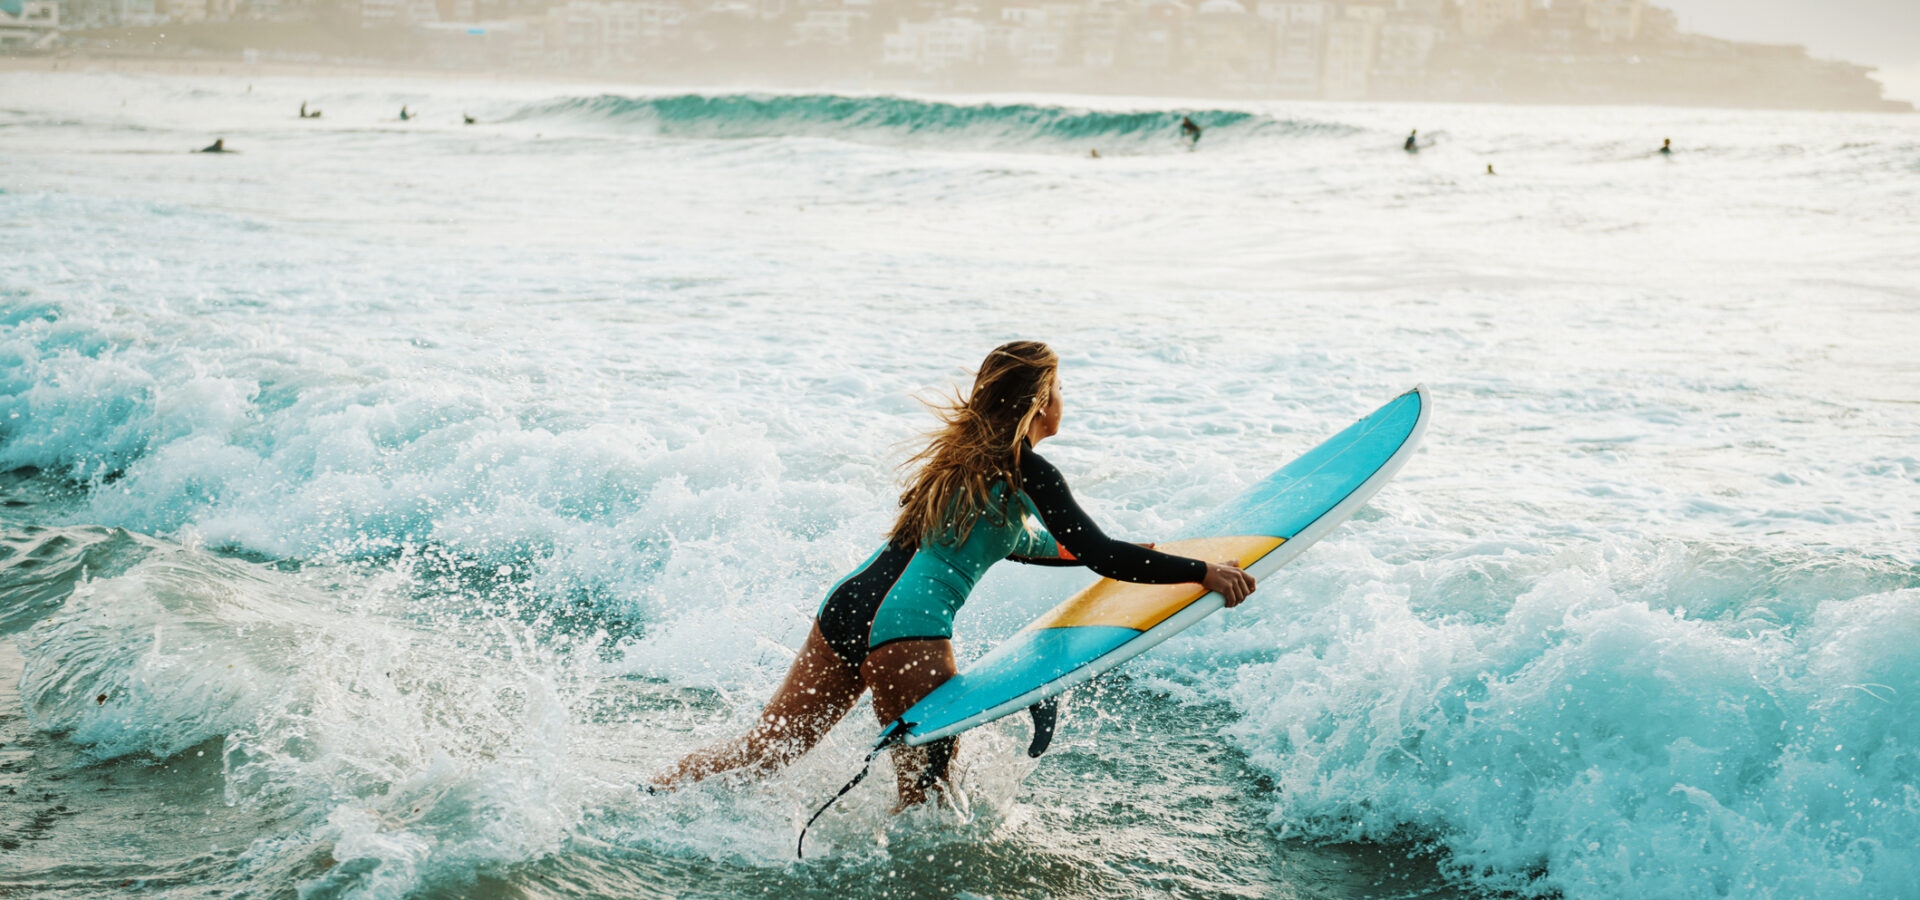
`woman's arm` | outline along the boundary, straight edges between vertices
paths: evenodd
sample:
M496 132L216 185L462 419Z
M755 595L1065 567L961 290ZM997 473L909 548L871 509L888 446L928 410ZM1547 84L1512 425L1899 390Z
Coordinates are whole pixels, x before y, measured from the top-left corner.
M1136 583L1168 584L1205 581L1209 574L1209 565L1202 561L1163 553L1106 536L1076 502L1059 471L1029 447L1021 455L1020 466L1023 490L1033 502L1043 522L1066 555L1103 576Z
M1040 534L1046 541L1043 550L1037 541L1029 545L1023 536L1022 541L1006 559L1028 565L1063 567L1086 565L1069 551L1059 545L1044 529ZM1136 542L1136 546L1151 550L1157 546L1152 542Z

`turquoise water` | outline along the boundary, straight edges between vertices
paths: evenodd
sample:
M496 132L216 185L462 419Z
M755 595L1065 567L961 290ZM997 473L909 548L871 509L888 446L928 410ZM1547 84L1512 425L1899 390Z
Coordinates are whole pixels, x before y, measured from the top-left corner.
M28 896L577 897L591 896L1912 897L1920 876L1920 541L1920 372L1910 362L1920 319L1920 120L1904 117L1663 110L1194 103L1043 97L949 100L626 91L591 85L0 74L0 861L0 888ZM1067 424L1048 453L1109 530L1140 541L1173 534L1364 412L1422 381L1437 408L1422 451L1368 507L1231 613L1216 616L1071 700L1055 751L1031 763L1020 720L969 735L958 760L969 809L888 817L885 772L842 801L791 859L799 823L852 772L877 727L863 709L781 776L642 798L632 785L681 752L745 727L783 672L825 587L868 554L889 521L896 465L931 421L915 397L951 388L986 349L1013 336L1049 340L1063 353ZM1085 583L1082 573L999 566L963 610L956 643L969 658ZM1211 127L1192 153L1171 132L1183 113ZM1438 141L1415 157L1398 150L1411 127ZM218 136L239 154L189 155Z

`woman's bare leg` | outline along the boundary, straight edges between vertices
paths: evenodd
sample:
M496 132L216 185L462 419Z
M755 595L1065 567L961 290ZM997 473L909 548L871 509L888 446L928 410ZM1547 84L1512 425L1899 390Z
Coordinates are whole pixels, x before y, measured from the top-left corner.
M744 767L763 774L777 770L804 755L848 712L863 690L860 671L836 655L826 643L816 623L782 683L764 709L757 724L747 735L696 751L649 780L655 786L668 788Z
M937 639L893 642L872 650L861 667L861 674L873 691L873 708L882 725L887 725L958 672L950 640ZM918 786L919 777L928 764L929 747L896 747L893 751L901 809L926 802L926 791Z

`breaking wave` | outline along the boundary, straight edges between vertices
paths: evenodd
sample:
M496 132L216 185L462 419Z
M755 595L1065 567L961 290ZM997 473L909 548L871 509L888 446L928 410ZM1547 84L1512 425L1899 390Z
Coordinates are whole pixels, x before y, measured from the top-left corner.
M600 122L626 128L642 128L670 138L739 139L790 137L840 138L874 142L920 142L945 146L1002 147L1041 144L1091 144L1137 152L1183 148L1178 126L1186 116L1204 128L1208 144L1252 138L1335 136L1359 133L1360 129L1337 123L1275 118L1241 110L1177 108L1117 111L1026 103L953 103L901 97L822 94L795 95L743 93L630 97L611 94L550 100L526 106L508 118L517 122L559 118Z

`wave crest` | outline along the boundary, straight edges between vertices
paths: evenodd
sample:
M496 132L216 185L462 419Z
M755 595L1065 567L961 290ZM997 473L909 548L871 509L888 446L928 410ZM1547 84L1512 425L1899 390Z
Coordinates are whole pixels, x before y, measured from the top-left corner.
M925 142L951 146L1090 145L1138 152L1184 148L1178 126L1185 115L1206 129L1209 145L1226 140L1359 133L1360 129L1336 123L1271 118L1254 112L1220 109L1116 111L1025 103L963 104L890 96L739 93L631 97L609 94L554 99L528 105L508 117L511 121L583 120L625 128L647 129L664 138L741 139L792 137L838 138L872 142Z

